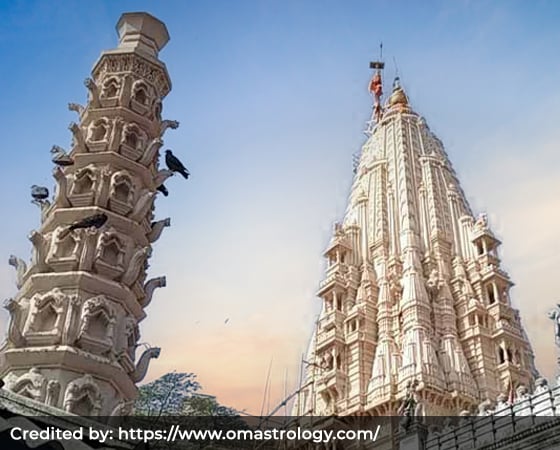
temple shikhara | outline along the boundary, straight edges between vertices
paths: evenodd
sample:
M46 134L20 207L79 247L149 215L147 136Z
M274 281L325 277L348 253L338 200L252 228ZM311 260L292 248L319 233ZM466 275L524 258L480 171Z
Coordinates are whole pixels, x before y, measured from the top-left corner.
M510 303L510 288L514 285L501 267L498 251L501 243L493 233L485 215L474 216L442 143L430 130L424 118L413 109L398 77L387 100L383 101L382 62L371 63L375 72L369 88L374 98L373 114L366 130L368 138L362 148L344 219L335 225L332 238L324 254L328 264L317 294L323 304L304 363L306 370L292 415L403 415L407 397L414 396L412 415L457 415L462 411L473 411L485 400L493 400L521 385L531 386L537 376L532 350L517 311Z
M55 145L52 150L57 193L51 202L47 188L34 186L32 195L41 212L41 226L28 235L33 247L33 257L30 263L14 256L10 256L10 264L16 268L18 293L5 304L10 316L7 341L1 351L0 377L5 383L4 390L16 394L11 404L21 404L19 411L34 411L39 415L66 413L87 416L105 416L129 414L137 394L136 384L145 377L150 359L158 357L161 349L141 346L139 327L156 288L165 286L165 277L146 278L152 245L170 223L169 219L157 220L154 215L154 200L164 181L173 172L159 168L159 154L165 129L178 127L177 121L162 120L162 101L172 88L165 65L157 57L170 38L163 22L146 13L125 13L116 24L120 40L117 48L102 53L85 84L90 95L86 106L70 103L69 108L77 113L77 120L69 126L73 139L69 152ZM44 404L46 409L35 410L37 403Z

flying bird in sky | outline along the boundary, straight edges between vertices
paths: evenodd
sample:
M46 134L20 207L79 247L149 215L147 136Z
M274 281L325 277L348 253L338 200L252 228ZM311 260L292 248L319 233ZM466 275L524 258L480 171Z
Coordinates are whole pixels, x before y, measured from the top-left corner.
M187 180L190 174L181 161L177 157L173 155L172 151L168 149L165 152L165 161L167 166L169 170L180 173Z
M69 166L74 164L74 160L60 147L54 144L51 149L52 159L51 157L53 163L59 166Z
M31 195L34 201L39 202L41 202L49 198L49 189L43 186L33 185L31 187Z

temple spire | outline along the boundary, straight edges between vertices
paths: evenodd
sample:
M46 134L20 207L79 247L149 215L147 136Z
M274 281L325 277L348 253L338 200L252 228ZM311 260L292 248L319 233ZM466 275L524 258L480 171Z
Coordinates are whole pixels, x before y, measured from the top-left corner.
M424 119L410 108L408 98L397 76L390 97L381 104L383 61L369 63L375 71L369 87L376 103L352 187L344 220L334 230L334 237L325 255L329 263L316 295L322 300L324 314L316 326L315 345L312 354L316 361L330 360L322 374L307 374L304 395L312 398L313 411L296 409L293 415L395 415L402 401L410 397L409 385L415 384L416 409L426 415L454 415L465 409L471 409L487 398L495 398L506 388L510 379L516 384L531 385L535 376L533 354L517 312L511 305L509 289L513 285L501 267L498 250L500 243L493 234L484 215L477 219L473 215L441 141L431 132Z

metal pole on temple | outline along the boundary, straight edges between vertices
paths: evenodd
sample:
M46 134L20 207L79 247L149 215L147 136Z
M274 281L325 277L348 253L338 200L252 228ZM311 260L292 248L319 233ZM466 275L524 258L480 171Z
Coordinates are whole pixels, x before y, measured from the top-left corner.
M374 112L373 117L375 122L378 124L382 117L382 113L381 98L383 94L382 87L382 81L381 72L384 67L384 62L382 62L382 42L380 45L380 58L378 61L370 62L370 68L376 70L372 79L370 82L369 89L370 93L374 96Z

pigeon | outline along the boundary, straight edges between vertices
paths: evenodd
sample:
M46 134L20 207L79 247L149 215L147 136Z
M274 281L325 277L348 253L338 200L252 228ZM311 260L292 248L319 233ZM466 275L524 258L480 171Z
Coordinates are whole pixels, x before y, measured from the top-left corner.
M74 164L74 160L60 147L54 144L52 148L51 147L52 161L53 163L59 166L69 166Z
M108 220L108 216L103 213L95 214L75 222L66 229L61 232L59 237L64 238L68 233L77 229L91 228L92 227L98 229L102 227L106 222Z
M157 190L163 194L166 198L169 194L169 192L167 188L163 184L158 187L157 186Z
M187 170L183 164L178 158L174 156L171 150L165 150L165 158L166 164L169 170L173 172L179 172L187 180L190 174Z
M46 200L49 196L49 191L46 187L42 186L32 185L31 188L31 195L34 201L39 202Z

